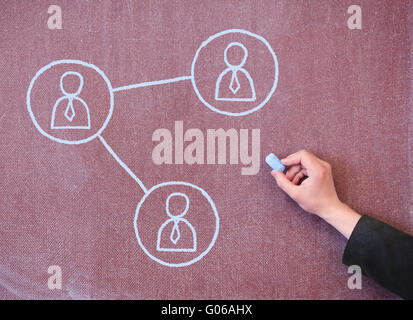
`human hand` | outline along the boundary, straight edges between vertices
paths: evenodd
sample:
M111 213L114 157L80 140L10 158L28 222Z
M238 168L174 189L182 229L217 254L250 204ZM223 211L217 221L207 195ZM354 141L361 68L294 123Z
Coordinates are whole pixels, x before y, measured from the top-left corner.
M271 172L275 179L279 187L298 203L301 208L309 212L324 218L336 208L343 205L337 195L334 184L331 165L305 150L301 150L281 160L281 161L287 168L286 174L275 170ZM306 180L302 181L303 177Z

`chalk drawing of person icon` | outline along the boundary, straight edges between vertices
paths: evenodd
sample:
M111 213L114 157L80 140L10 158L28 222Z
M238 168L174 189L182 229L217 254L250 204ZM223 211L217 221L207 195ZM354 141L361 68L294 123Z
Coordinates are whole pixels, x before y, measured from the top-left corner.
M89 109L86 103L78 96L82 90L84 81L83 77L79 72L69 71L63 74L60 79L60 89L64 95L57 100L53 108L51 120L51 129L90 129L90 116ZM77 89L73 92L68 92L67 88L65 89L63 82L67 76L74 76L78 78L79 82Z
M161 226L158 231L157 240L157 251L176 252L195 252L197 249L197 238L195 229L190 222L183 217L188 211L190 202L188 197L185 193L174 192L169 195L166 201L166 212L169 217ZM183 197L185 200L185 209L181 212L176 214L170 213L170 200L178 197Z
M247 48L241 43L236 42L229 43L224 52L224 60L227 66L227 67L219 76L216 82L215 95L215 100L228 101L237 101L244 102L256 100L256 94L253 80L248 71L243 68L248 56ZM243 51L243 58L239 64L231 64L228 59L228 50L233 47L240 47Z

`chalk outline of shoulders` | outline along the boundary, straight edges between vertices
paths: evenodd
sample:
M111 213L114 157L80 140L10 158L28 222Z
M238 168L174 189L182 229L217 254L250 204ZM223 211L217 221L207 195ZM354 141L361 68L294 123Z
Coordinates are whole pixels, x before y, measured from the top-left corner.
M164 222L161 226L158 231L157 238L157 245L156 250L166 252L196 252L197 248L197 239L196 232L194 228L190 222L186 219L182 217L188 212L190 202L189 198L186 194L178 192L172 192L167 198L165 208L167 214L170 218ZM186 224L190 229L192 233L193 239L193 248L165 248L161 247L161 241L162 233L165 227L170 223L175 224L177 220L177 224L182 222ZM181 196L185 198L186 202L185 208L184 208L183 212L177 215L172 215L169 210L169 200L174 196ZM176 241L169 239L175 244L179 239Z
M57 100L53 108L51 120L51 129L90 129L91 127L90 118L90 114L89 109L85 101L78 96L81 92L83 88L84 80L83 76L79 72L71 71L66 71L60 78L60 88L64 96L63 96ZM81 102L85 109L87 114L87 126L55 126L55 116L57 108L62 100L66 99L70 99L77 100ZM63 79L68 75L75 75L79 77L80 81L79 86L75 93L67 93L63 85ZM68 120L71 121L73 120Z
M248 51L246 47L242 43L238 42L230 42L227 46L224 52L224 60L227 66L227 67L219 76L216 82L215 93L215 100L220 101L228 101L247 102L256 101L256 93L253 80L249 72L245 69L243 67L248 57ZM235 98L237 97L231 98L219 97L219 90L220 92L222 78L229 72L232 72L236 75L237 72L241 72L247 77L251 89L251 93L252 97L250 98ZM229 63L227 55L228 50L233 46L237 46L243 48L244 54L242 61L236 66ZM237 80L239 85L238 78ZM238 91L235 91L234 94Z

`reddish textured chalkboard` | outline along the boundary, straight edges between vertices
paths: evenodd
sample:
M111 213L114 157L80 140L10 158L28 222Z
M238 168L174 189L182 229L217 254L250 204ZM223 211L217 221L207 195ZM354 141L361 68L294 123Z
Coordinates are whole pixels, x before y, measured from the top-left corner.
M410 1L357 1L362 10L362 30L350 30L347 25L349 1L308 1L215 1L4 1L0 5L0 298L20 298L63 299L75 298L206 299L308 299L393 299L397 297L363 277L363 290L349 290L347 267L340 263L346 240L320 219L305 213L276 186L263 157L271 152L283 156L304 148L331 162L340 198L361 213L369 214L408 232L413 232L413 163L412 46L413 10ZM277 56L279 77L277 87L266 104L251 114L233 116L214 111L199 99L192 81L191 67L197 50L210 36L229 29L246 30L265 39ZM208 129L260 129L260 171L255 175L241 175L242 164L155 164L151 154L158 142L151 141L153 133L161 127L174 132L175 121L182 121L183 129L199 128L205 135ZM113 92L96 70L80 65L57 65L40 74L30 93L31 109L40 128L49 128L53 105L62 95L59 78L68 71L82 73L84 82L81 97L90 106L91 126L103 126L113 102L113 114L99 137L78 145L64 144L42 135L32 120L27 107L27 95L32 79L46 65L63 59L81 61L95 66L104 73L113 89L139 83L187 77L179 81ZM214 79L227 66L213 57L215 53L222 59L226 43L240 41L249 49L245 67L254 79L257 98L263 100L274 83L275 64L270 52L263 42L243 34L231 34L227 40L198 54L204 65L194 68L204 88L199 90L200 95L214 95ZM156 252L156 234L161 223L167 220L164 201L174 192L186 193L190 199L187 218L198 232L196 252ZM50 30L48 26L48 7L54 3L62 8L62 29ZM62 290L48 289L48 268L56 264L62 269ZM58 139L82 140L86 138L84 131L54 129ZM184 181L201 189L185 185L166 185L146 194L133 175L148 189L168 181ZM226 111L243 112L252 106L240 102ZM171 210L183 211L185 200L182 195ZM195 259L200 252L207 252L202 258L185 266L170 266ZM129 173L117 162L113 153L129 168ZM75 88L76 74L65 86ZM217 101L217 107L225 109L226 101ZM135 223L140 224L140 238L135 233ZM216 209L216 216L210 202L202 191L208 194ZM171 235L174 221L164 229ZM182 238L192 234L182 229ZM213 242L217 223L220 229Z

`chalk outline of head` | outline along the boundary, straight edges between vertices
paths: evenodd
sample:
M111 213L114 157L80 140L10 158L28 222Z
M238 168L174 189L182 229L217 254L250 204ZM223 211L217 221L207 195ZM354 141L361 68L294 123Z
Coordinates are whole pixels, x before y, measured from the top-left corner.
M167 214L170 218L165 221L161 226L158 231L157 238L157 251L172 252L196 252L197 246L197 239L196 232L194 228L190 222L186 219L182 217L188 212L190 202L189 198L186 194L178 192L173 192L167 197L165 209ZM172 222L175 226L180 223L183 223L187 225L191 231L193 238L193 248L165 248L161 247L161 243L162 233L165 227ZM169 203L171 198L176 196L180 196L184 198L186 202L184 210L180 214L174 215L170 213L169 207ZM171 240L175 245L176 242L171 239Z
M238 42L233 42L229 43L224 51L224 60L228 67L232 69L238 69L242 68L246 61L248 56L248 51L247 49L242 43ZM239 47L243 50L244 54L244 55L241 61L238 65L234 65L229 62L227 54L228 54L228 50L235 46Z
M80 94L83 88L84 83L84 79L82 75L78 72L72 71L66 71L60 78L60 88L63 94L67 96L68 97L72 97L76 96ZM75 93L69 93L64 89L63 80L67 75L76 75L79 79L79 84L78 88Z
M277 87L279 74L279 69L277 57L274 51L266 39L258 35L246 30L242 29L228 29L210 36L207 40L203 42L196 52L191 67L191 81L195 92L200 101L207 107L211 110L223 115L232 116L242 116L250 114L262 108L269 100L271 98ZM274 75L274 82L272 87L265 99L261 103L254 107L248 110L241 112L232 112L221 110L215 107L209 103L202 97L196 84L195 77L195 66L200 53L202 49L208 45L211 41L219 37L231 33L238 33L247 35L257 39L263 43L269 51L274 61L275 70Z
M171 193L167 198L166 203L166 207L165 207L167 215L172 219L179 219L185 215L189 209L189 206L190 202L189 198L186 194L178 192L173 192L175 193ZM169 206L170 199L176 196L180 196L184 198L186 202L185 203L185 207L182 213L180 214L174 215L170 213Z
M26 98L26 104L30 117L36 128L42 135L56 142L64 144L75 145L86 143L94 139L100 135L107 126L110 120L113 113L114 107L114 99L113 88L109 80L102 70L96 66L92 64L79 60L70 60L67 59L63 60L58 60L54 61L43 67L38 71L32 79L28 88ZM57 65L61 65L62 64L71 64L80 65L85 67L90 68L97 72L102 78L107 85L110 97L110 104L108 114L103 124L96 133L84 139L76 140L68 140L57 138L43 130L38 123L34 114L31 107L31 92L37 79L45 72L51 68Z
M246 47L242 43L238 42L230 42L224 51L224 60L228 68L221 73L218 78L216 82L215 89L215 100L220 101L230 101L247 102L256 101L256 93L253 80L251 76L248 71L243 68L243 64L244 65L248 57L248 51ZM248 80L251 90L251 98L225 97L220 97L219 90L220 92L222 78L229 72L233 72L232 77L236 76L237 71L243 73ZM244 54L242 61L238 65L234 65L229 62L227 57L227 53L229 49L234 46L240 47L243 50ZM235 95L237 91L235 92L230 88ZM238 84L239 84L238 78L237 80Z
M215 204L212 199L205 190L193 184L187 182L181 181L168 181L154 186L146 192L139 202L136 209L134 220L134 228L138 243L141 248L148 257L164 266L173 267L183 267L188 266L200 260L211 250L215 243L217 239L219 232L219 224L220 220ZM174 263L166 262L152 255L149 251L144 245L140 237L139 233L138 222L139 212L143 204L149 195L154 191L159 188L166 186L172 186L174 185L180 185L187 186L196 190L198 190L209 203L214 214L215 218L215 231L212 239L208 247L201 253L195 258L185 262L179 263Z

